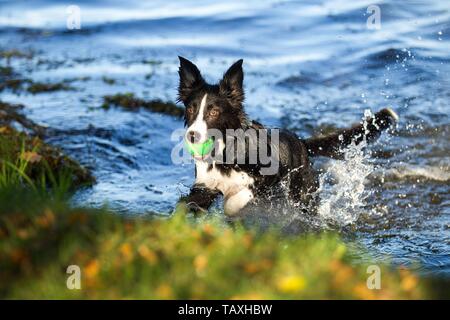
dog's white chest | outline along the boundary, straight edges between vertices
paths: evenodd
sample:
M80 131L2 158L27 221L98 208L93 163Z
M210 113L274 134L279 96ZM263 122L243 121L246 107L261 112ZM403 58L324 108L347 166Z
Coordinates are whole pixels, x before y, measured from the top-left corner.
M253 193L250 188L254 184L254 179L244 172L232 170L230 175L223 174L213 165L212 169L208 171L208 163L201 161L196 161L196 168L197 171L196 184L203 184L208 188L215 190L219 190L224 196L224 207L225 213L231 215L236 213L245 206L248 202L254 198Z

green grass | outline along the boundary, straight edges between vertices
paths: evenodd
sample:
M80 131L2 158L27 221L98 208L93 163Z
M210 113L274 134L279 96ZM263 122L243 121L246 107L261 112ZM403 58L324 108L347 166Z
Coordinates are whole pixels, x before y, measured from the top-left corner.
M0 127L0 187L14 187L25 185L36 190L52 187L54 192L58 192L63 193L78 186L89 185L93 183L95 179L88 171L71 158L65 155L58 149L50 146L37 137L33 137L18 131L8 126Z
M27 193L3 190L0 202L12 196L16 204L0 209L0 298L52 299L61 298L103 299L107 298L168 299L228 299L239 298L308 299L312 298L327 299L371 299L424 298L428 297L426 286L418 277L406 270L397 270L382 266L381 290L369 290L366 285L366 265L358 265L352 261L355 251L335 234L328 233L293 237L282 237L276 230L259 234L252 230L224 224L218 216L196 219L189 218L182 205L170 219L125 218L105 210L92 210L69 207L63 202L30 196L25 199ZM77 265L81 268L82 290L69 290L66 286L67 277L66 270L69 265Z
M42 142L7 128L0 133L0 299L108 299L112 298L125 299L256 299L414 299L435 297L433 283L407 270L381 265L381 290L367 289L367 265L356 262L353 257L366 254L351 243L343 242L337 234L327 233L287 237L272 229L263 233L238 225L227 225L219 215L211 215L195 218L187 213L185 205L181 203L173 215L168 219L126 216L104 209L72 208L67 201L69 192L77 183L77 172L81 169L65 158L58 161L45 152L49 147ZM69 275L65 272L71 264L81 268L81 290L70 290L65 286ZM442 282L441 287L448 285Z

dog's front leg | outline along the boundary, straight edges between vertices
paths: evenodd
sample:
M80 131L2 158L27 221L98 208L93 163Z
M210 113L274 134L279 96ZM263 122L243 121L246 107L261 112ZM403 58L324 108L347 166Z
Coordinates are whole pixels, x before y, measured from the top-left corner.
M203 211L207 211L215 199L220 193L219 191L210 189L202 184L194 184L194 186L192 187L188 196L182 198L181 200L186 202L187 205L190 210L196 212Z

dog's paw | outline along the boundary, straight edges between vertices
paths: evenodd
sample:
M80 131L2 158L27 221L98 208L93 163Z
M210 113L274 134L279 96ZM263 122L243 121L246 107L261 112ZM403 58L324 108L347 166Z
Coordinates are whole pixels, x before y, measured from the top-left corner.
M186 203L186 204L188 211L194 213L196 215L207 213L207 210L199 206L197 203L193 202L188 202L190 203Z

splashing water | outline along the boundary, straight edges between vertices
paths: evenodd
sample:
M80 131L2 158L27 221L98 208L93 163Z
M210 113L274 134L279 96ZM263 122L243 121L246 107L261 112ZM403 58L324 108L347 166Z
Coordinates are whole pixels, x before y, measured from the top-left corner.
M331 160L326 169L319 177L320 184L319 193L321 202L317 212L325 227L335 226L336 227L342 227L356 222L361 214L367 199L373 191L365 188L365 182L367 177L376 169L370 158L370 151L363 152L367 145L366 138L359 144L352 143L345 151L343 160ZM367 109L364 114L366 119L374 115ZM368 121L364 121L365 128Z

